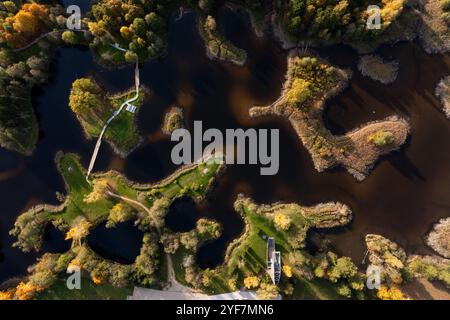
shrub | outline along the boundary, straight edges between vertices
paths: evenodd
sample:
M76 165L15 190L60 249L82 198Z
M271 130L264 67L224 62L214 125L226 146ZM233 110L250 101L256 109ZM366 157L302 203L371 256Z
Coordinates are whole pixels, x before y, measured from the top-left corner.
M392 132L383 130L379 130L368 138L368 141L374 143L376 146L381 147L390 144L394 142L394 136Z

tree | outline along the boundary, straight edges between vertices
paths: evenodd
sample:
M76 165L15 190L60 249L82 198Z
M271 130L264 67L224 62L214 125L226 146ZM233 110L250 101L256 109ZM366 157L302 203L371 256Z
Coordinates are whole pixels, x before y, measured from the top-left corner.
M15 292L15 289L13 288L3 291L0 291L0 301L5 300L13 300Z
M64 31L62 35L62 40L67 43L73 45L77 44L78 42L78 38L74 31L68 30L66 31Z
M169 254L173 254L178 250L180 242L179 243L179 239L177 235L165 233L161 236L160 241L163 245L164 249L165 252Z
M181 244L188 250L192 250L196 249L199 242L199 241L196 235L195 231L193 232L189 232L181 234L180 239Z
M25 3L19 11L13 16L9 16L0 22L0 36L12 47L19 47L25 45L28 39L37 37L39 32L41 32L49 21L48 8L44 5L39 4L32 2L34 3ZM10 2L6 2L6 10L16 11L15 5Z
M123 38L127 40L128 40L132 39L133 35L133 33L130 29L130 28L126 26L122 26L120 29L120 33Z
M8 67L6 70L6 74L12 78L22 79L23 78L27 75L28 71L28 68L25 62L23 61L18 62L20 63L16 63L9 66Z
M39 26L39 19L30 13L22 10L18 12L14 18L13 26L15 30L27 36L32 36L37 33Z
M15 13L17 11L17 7L15 3L12 1L3 1L2 4L9 13Z
M215 0L199 0L198 3L199 8L206 13L209 13L212 9L215 4Z
M135 18L132 25L132 28L136 34L140 36L144 36L145 34L147 29L145 20L141 18Z
M27 59L26 64L27 64L29 68L37 70L47 70L48 66L48 61L45 59L41 58L37 56L32 56Z
M256 276L249 276L245 278L244 279L244 285L247 289L251 289L256 288L259 286L260 282L259 278Z
M20 282L18 286L16 288L15 295L15 299L20 300L29 300L33 299L36 294L44 290L45 289L41 287L33 284L29 282Z
M312 276L311 271L309 267L310 261L301 251L297 250L289 252L285 258L285 261L286 265L284 266L289 266L291 270L290 270L292 274L294 274L298 277L304 277L311 278Z
M215 221L210 220L203 218L202 218L197 221L196 228L197 232L202 236L206 238L211 238L216 239L220 237L221 233L221 228L220 224Z
M148 286L153 284L157 280L155 274L158 269L159 261L159 250L157 242L157 236L153 233L146 233L143 238L143 244L140 251L140 255L136 258L135 265L135 270L133 276L133 280L143 285Z
M164 219L168 209L169 209L170 204L170 200L165 197L161 197L163 198L159 198L154 201L152 206L150 209L150 215L151 221L154 226L158 228L164 226Z
M153 32L159 33L163 33L165 28L165 23L163 19L157 14L155 12L151 12L145 16L145 20L147 24Z

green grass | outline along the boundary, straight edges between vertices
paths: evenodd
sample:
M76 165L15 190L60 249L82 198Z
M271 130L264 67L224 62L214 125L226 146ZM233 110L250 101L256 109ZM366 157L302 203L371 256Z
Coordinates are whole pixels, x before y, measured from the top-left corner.
M97 285L87 278L82 278L80 290L69 290L66 285L66 280L58 279L52 286L37 297L37 300L126 300L127 296L132 295L133 289L131 286L124 288L119 288L106 284Z

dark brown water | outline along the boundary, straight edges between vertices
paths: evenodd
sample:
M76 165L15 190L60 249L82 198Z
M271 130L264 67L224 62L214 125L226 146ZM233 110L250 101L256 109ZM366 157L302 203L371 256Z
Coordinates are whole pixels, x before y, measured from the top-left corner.
M216 219L223 225L223 237L200 248L197 260L202 267L211 267L221 262L227 244L242 233L242 220L234 211L232 205L238 192L244 192L258 202L289 201L309 205L324 201L341 201L351 206L355 217L352 225L327 234L339 252L361 261L365 247L363 240L366 233L379 233L398 242L410 252L427 253L423 238L433 223L441 217L449 215L450 201L450 121L446 120L433 93L439 79L450 73L449 56L427 55L414 44L401 44L380 49L382 54L400 60L401 68L399 79L392 86L385 86L364 78L355 73L350 86L343 94L330 102L324 118L329 128L336 133L342 133L367 122L395 114L409 118L414 129L405 149L382 158L368 178L361 184L340 168L319 174L314 170L311 159L287 121L279 118L249 119L248 110L252 105L269 104L279 97L286 69L286 54L269 38L257 39L250 31L248 19L226 11L221 20L226 36L249 53L248 63L243 67L211 61L205 56L203 44L197 33L193 15L187 15L179 22L171 24L168 53L162 60L144 64L141 70L142 83L151 88L151 94L139 115L139 124L145 139L145 143L125 160L115 157L107 145L103 145L95 170L101 171L112 168L122 171L132 180L147 182L163 178L175 170L170 160L171 143L159 133L164 111L175 102L184 108L187 127L191 128L194 120L203 120L203 128L280 128L280 173L273 177L260 176L258 166L230 166L207 202L197 206L175 203L166 221L173 229L183 231L191 228L199 217L204 216ZM35 254L24 254L10 246L14 240L8 234L18 214L36 203L56 203L55 191L64 192L63 184L52 160L58 150L79 153L85 166L95 143L84 141L79 125L68 108L68 96L72 82L77 78L91 74L107 88L114 91L123 90L132 85L132 68L110 71L104 70L93 62L89 52L76 49L62 49L56 58L51 82L35 94L35 104L39 117L41 132L38 148L30 158L0 149L0 191L2 206L0 217L0 281L25 272L26 267L34 261ZM345 46L320 49L320 55L342 66L355 68L357 54ZM99 242L114 250L115 245L108 241L108 235L96 235ZM126 243L127 232L120 232L114 237ZM184 212L187 219L175 219Z

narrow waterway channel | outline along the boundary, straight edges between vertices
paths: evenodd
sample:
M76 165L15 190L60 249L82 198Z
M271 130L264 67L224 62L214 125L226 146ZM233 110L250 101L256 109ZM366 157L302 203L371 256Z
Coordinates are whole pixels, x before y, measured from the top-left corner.
M260 176L259 166L230 166L206 202L200 205L175 203L167 219L168 224L178 231L184 231L193 226L198 218L203 216L215 219L223 225L223 235L219 240L208 243L200 249L197 259L201 267L213 267L222 262L227 244L242 233L243 222L233 209L233 203L237 194L242 191L262 204L277 201L297 202L308 205L324 201L341 201L351 206L355 217L350 226L326 233L336 250L360 262L364 252L364 236L368 233L378 233L397 241L410 252L429 253L422 239L433 223L450 212L450 123L441 112L439 102L434 96L434 88L441 77L450 74L450 60L448 55L427 55L415 44L400 44L379 49L382 54L399 60L401 67L398 80L392 86L384 86L355 73L349 88L329 103L324 119L330 129L337 134L350 130L366 122L396 114L409 118L413 127L411 138L403 149L380 160L369 177L361 184L340 168L318 174L314 169L309 155L286 120L273 117L251 121L247 110L253 105L269 104L278 98L284 78L286 53L269 37L258 38L252 33L248 18L226 10L220 20L226 36L249 53L248 62L243 68L207 59L192 14L187 14L180 22L171 22L167 55L162 59L141 65L141 83L152 91L140 112L138 122L145 141L143 145L124 160L114 155L107 144L103 144L94 170L101 171L113 168L125 173L132 180L143 182L157 181L176 170L170 159L172 143L158 134L165 110L173 103L184 108L187 129L191 129L194 120L203 120L203 128L280 128L280 172L274 177ZM109 71L95 64L89 51L72 48L59 49L53 62L50 82L33 92L33 102L39 116L40 136L38 146L30 158L0 149L0 192L2 203L0 218L0 281L24 274L27 267L35 261L35 253L25 254L10 246L15 241L8 234L18 214L37 203L57 203L55 191L64 192L63 182L55 167L54 156L58 150L78 153L86 167L96 141L85 141L79 124L68 107L68 98L72 82L78 78L91 75L110 91L123 91L133 84L133 67ZM106 257L127 259L127 246L117 245L116 240L126 244L129 240L127 230L117 233L113 240L101 230L92 235L98 242L97 250ZM319 49L320 55L339 65L355 69L357 54L346 46ZM60 244L49 244L48 251L59 250ZM175 219L184 213L186 217Z

